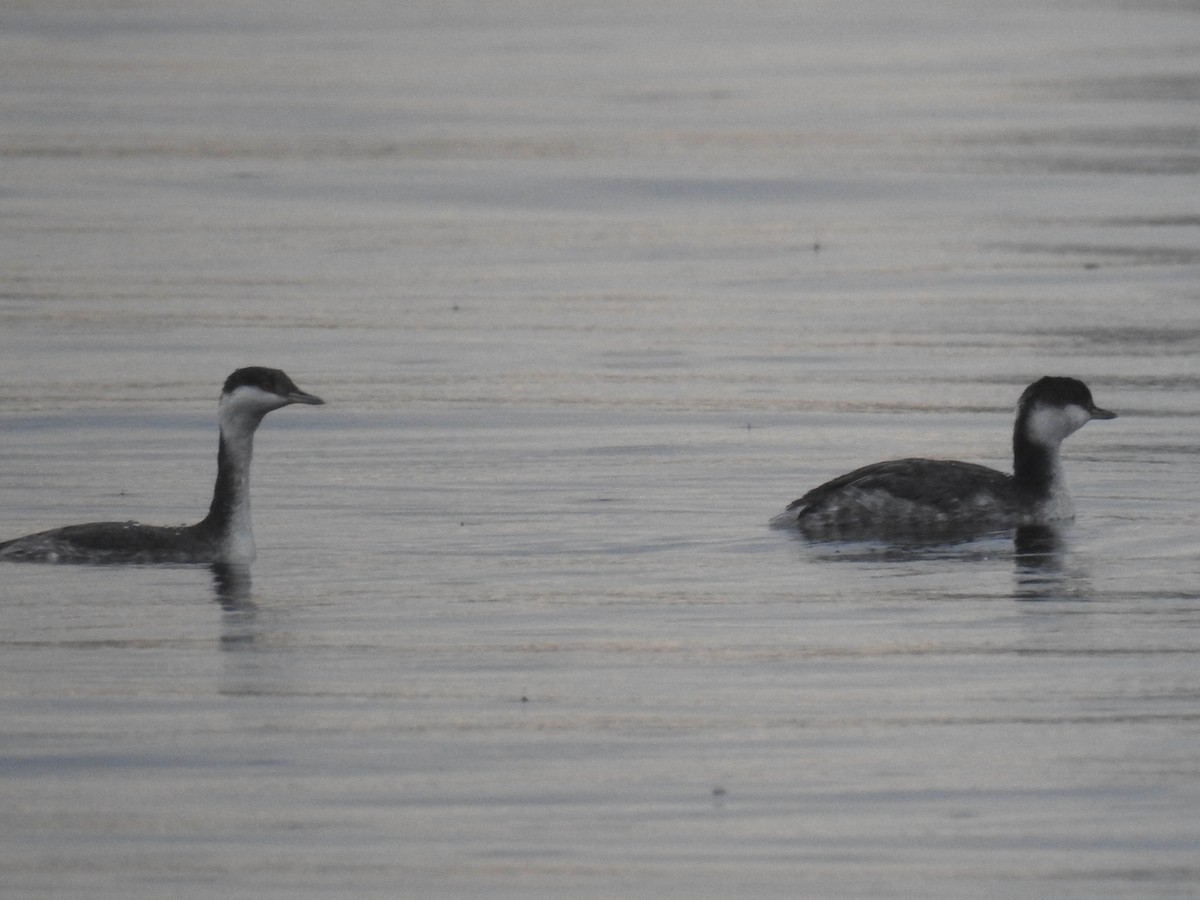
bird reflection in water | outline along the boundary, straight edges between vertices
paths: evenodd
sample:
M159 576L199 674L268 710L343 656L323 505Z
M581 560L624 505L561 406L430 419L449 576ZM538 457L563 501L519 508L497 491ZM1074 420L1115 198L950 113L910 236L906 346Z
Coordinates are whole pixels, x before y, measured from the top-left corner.
M233 650L252 649L258 634L257 611L251 596L251 579L249 566L230 564L213 564L212 568L214 596L223 611L220 644L222 650Z
M924 532L868 541L820 541L797 534L796 540L805 547L807 558L839 563L935 563L939 561L974 562L987 566L1008 556L1004 551L1011 540L1014 581L1012 596L1016 600L1043 601L1088 599L1091 589L1086 570L1068 552L1067 531L1070 523L1022 526L1013 529L972 534L960 530L951 535Z
M1066 599L1075 593L1071 586L1072 578L1064 567L1065 537L1059 525L1031 525L1016 528L1014 539L1014 598L1020 600L1036 600L1040 601Z
M271 629L278 627L278 620L260 610L252 598L250 568L245 565L215 564L211 567L214 597L222 609L218 647L224 664L218 690L222 696L250 697L276 693L288 680L286 671L280 671L279 664L282 657L264 652L270 644Z

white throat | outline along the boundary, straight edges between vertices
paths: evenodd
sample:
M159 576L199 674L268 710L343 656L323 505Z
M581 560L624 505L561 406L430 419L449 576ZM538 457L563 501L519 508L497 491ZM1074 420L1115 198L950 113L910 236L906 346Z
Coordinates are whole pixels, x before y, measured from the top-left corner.
M220 541L222 561L232 563L249 563L255 558L256 550L251 523L250 478L254 433L266 413L287 403L276 396L255 388L242 387L221 398L219 409L219 425L224 448L224 463L228 476L224 488L227 492L228 516Z
M1042 506L1042 514L1048 520L1066 520L1073 519L1075 515L1075 507L1066 483L1057 448L1052 455L1051 463L1052 467L1049 485L1049 494Z
M1088 410L1075 404L1071 404L1064 407L1044 405L1038 405L1030 413L1026 422L1026 434L1030 441L1042 447L1052 450L1056 453L1063 440L1087 423L1092 417Z
M1049 467L1048 495L1042 505L1041 516L1048 520L1069 520L1075 516L1074 504L1067 487L1061 463L1060 452L1062 442L1091 419L1091 413L1083 407L1075 404L1064 406L1039 405L1032 410L1025 423L1026 438L1045 450Z
M250 485L250 473L253 444L253 430L235 430L228 432L223 429L222 433L225 443L226 461L230 469L229 487L233 490L226 529L221 539L221 554L223 561L231 563L248 563L254 560L256 553L251 520Z

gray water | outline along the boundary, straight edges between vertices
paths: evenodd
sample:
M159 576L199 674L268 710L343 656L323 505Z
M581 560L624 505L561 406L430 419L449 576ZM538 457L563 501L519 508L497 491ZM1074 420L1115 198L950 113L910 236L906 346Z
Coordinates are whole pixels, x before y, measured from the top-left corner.
M0 399L2 536L101 518L176 524L204 513L215 467L215 400L225 374L243 364L279 366L329 405L273 412L257 435L254 498L259 557L248 578L222 579L206 569L6 566L0 572L0 893L16 897L1138 897L1195 897L1200 890L1200 415L1200 286L1200 8L1189 2L810 2L46 3L0 9ZM1013 405L1023 386L1044 373L1077 375L1119 419L1087 425L1064 448L1079 517L1050 548L1020 556L1008 535L943 547L809 544L765 521L810 486L857 465L897 455L948 456L1006 467Z

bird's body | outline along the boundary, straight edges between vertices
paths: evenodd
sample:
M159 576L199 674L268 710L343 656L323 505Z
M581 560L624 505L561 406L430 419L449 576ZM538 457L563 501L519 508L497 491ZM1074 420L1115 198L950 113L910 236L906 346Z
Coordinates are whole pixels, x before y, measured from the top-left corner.
M184 526L157 526L128 521L124 522L96 522L62 527L30 535L0 544L0 560L23 561L96 563L184 563L225 561L217 540L201 530L200 523Z
M97 522L51 529L0 543L0 560L87 563L248 563L254 559L255 549L250 517L249 478L254 432L267 412L295 403L318 405L324 401L299 389L284 372L256 366L237 370L226 380L219 404L219 442L217 475L212 502L207 516L197 524L180 526L157 526L131 522Z
M1073 378L1045 377L1031 385L1021 396L1013 434L1014 471L1011 475L974 463L932 459L900 459L871 464L824 483L791 504L770 522L776 527L796 527L810 537L829 538L868 536L897 537L960 533L964 535L1027 525L1042 525L1073 518L1074 508L1061 471L1059 448L1064 439L1091 419L1112 419L1115 414L1095 406L1087 386Z

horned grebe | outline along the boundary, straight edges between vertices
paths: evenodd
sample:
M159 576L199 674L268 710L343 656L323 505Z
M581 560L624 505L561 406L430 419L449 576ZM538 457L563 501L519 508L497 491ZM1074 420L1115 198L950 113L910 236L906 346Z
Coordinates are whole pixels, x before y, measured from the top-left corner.
M1039 525L1072 518L1075 513L1062 474L1059 455L1061 442L1091 419L1114 419L1115 413L1096 407L1087 386L1075 378L1045 376L1028 387L1019 400L1013 434L1013 475L972 463L924 459L903 459L872 464L831 480L807 493L770 521L773 527L798 527L806 536L820 538L914 535L967 531L975 533L1024 525Z
M25 536L0 543L0 560L90 563L250 563L256 554L251 527L249 481L254 431L268 412L294 403L320 405L325 401L299 389L283 371L261 367L246 367L233 372L225 382L218 406L219 436L217 476L212 502L207 516L196 525L172 527L144 525L136 522L102 522L68 526Z

